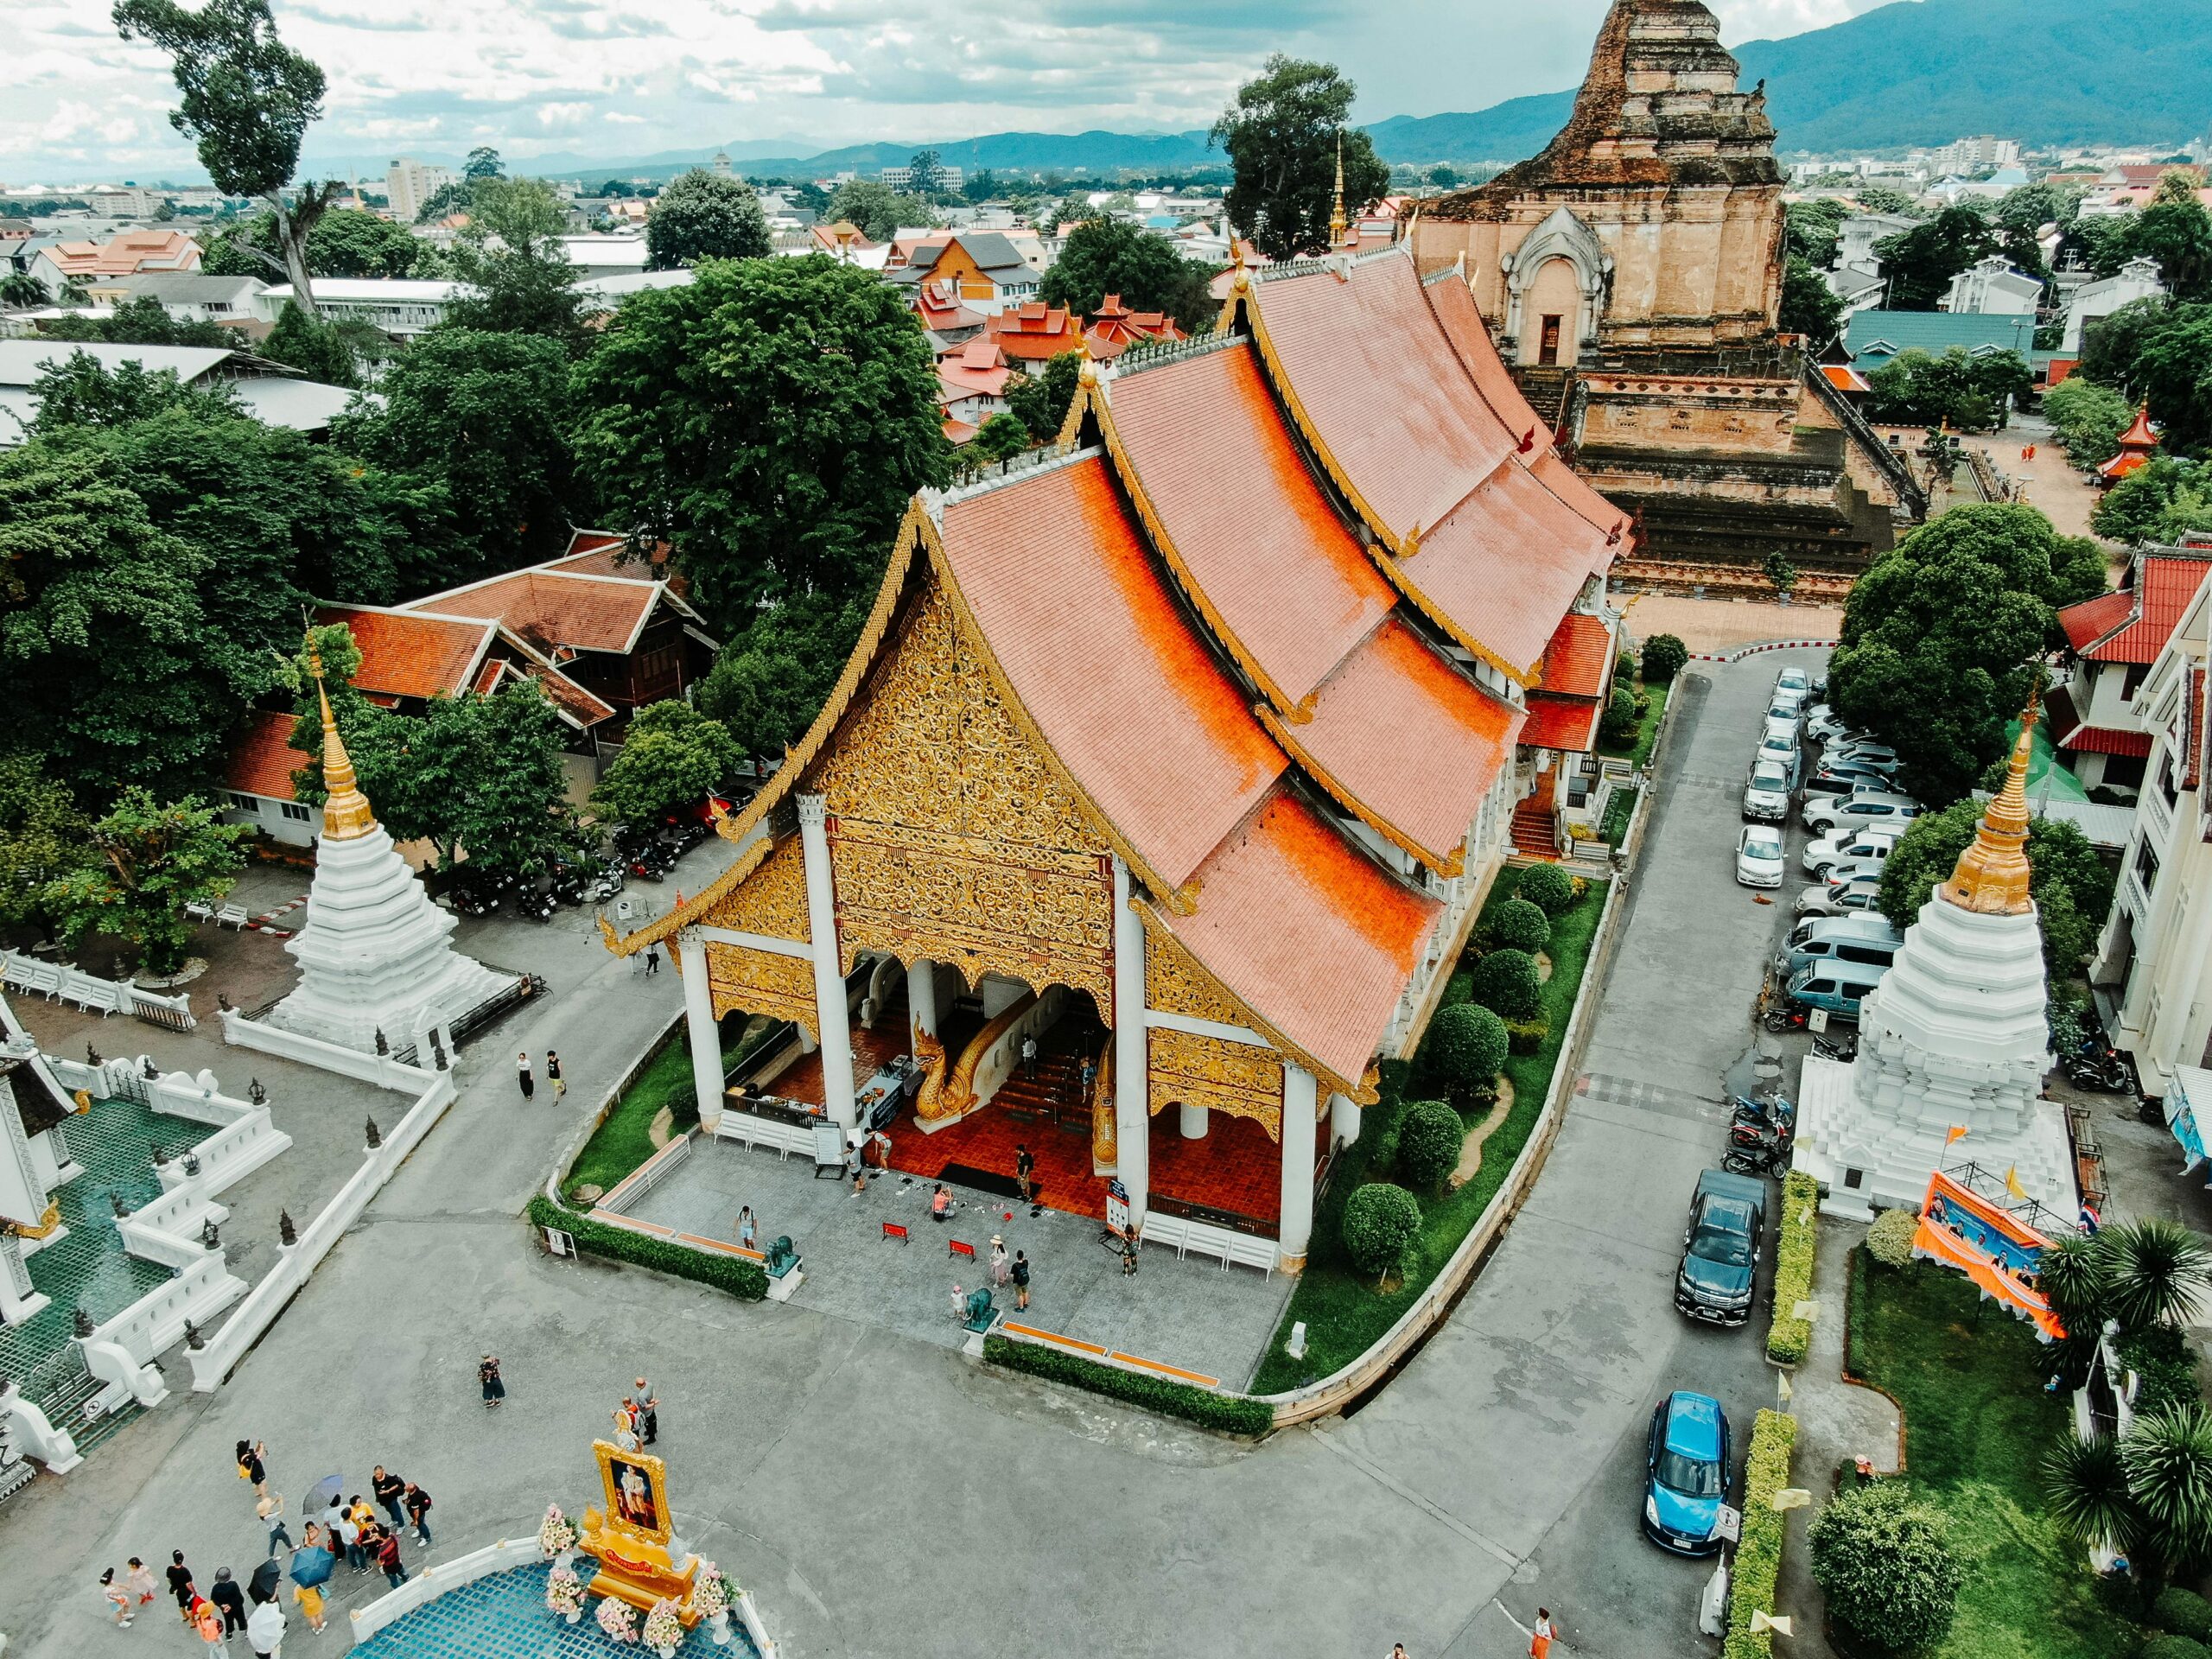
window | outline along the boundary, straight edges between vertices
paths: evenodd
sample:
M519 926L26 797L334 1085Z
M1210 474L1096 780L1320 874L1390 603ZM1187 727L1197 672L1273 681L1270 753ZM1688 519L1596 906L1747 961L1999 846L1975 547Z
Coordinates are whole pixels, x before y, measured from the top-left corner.
M2160 761L2158 782L2160 792L2170 809L2178 804L2172 750L2169 748L2163 751Z
M310 820L311 813L308 806L295 802L279 803L283 817L290 821L305 823Z
M1538 359L1539 366L1555 366L1559 360L1563 318L1562 314L1547 314L1542 317Z
M2134 863L2134 871L2145 898L2153 893L2160 861L2147 840L2139 842Z
M228 792L226 798L233 809L251 814L258 815L258 802L256 797L237 792Z

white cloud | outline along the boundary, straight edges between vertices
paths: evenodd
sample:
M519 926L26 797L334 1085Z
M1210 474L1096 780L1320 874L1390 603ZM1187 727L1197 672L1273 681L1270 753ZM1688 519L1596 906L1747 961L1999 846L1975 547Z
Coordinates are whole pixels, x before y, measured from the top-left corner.
M602 119L609 124L645 124L646 118L634 114L616 111L603 111Z

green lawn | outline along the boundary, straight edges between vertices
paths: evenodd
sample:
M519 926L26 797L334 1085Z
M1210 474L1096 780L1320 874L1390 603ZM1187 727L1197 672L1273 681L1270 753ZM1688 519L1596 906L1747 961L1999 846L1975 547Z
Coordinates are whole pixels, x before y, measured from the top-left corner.
M1345 1150L1316 1215L1308 1262L1252 1387L1259 1394L1297 1388L1337 1371L1370 1347L1421 1294L1472 1228L1529 1138L1548 1090L1608 888L1596 881L1581 901L1555 921L1548 950L1554 967L1544 991L1551 1035L1535 1053L1510 1058L1505 1071L1515 1089L1514 1107L1484 1144L1482 1166L1473 1179L1443 1198L1425 1203L1419 1268L1388 1294L1377 1293L1371 1280L1354 1277L1338 1246L1338 1224L1344 1203L1363 1180L1376 1144L1394 1138L1396 1122L1407 1101L1424 1097L1415 1065L1388 1061L1382 1066L1381 1099L1363 1114L1361 1137ZM1306 1356L1294 1362L1282 1350L1293 1324L1303 1320L1308 1325ZM1502 871L1485 905L1485 915L1514 894L1518 872Z
M1907 1476L1942 1506L1967 1567L1953 1630L1931 1659L2109 1659L2133 1651L2138 1637L2099 1598L2083 1551L2063 1538L2046 1519L2037 1471L2044 1454L2069 1427L2069 1409L2062 1397L2044 1393L2032 1328L1984 1300L1963 1275L1923 1262L1901 1273L1878 1268L1860 1251L1855 1256L1851 1299L1850 1357L1853 1372L1897 1397L1907 1425Z
M645 1161L655 1151L650 1137L650 1127L662 1107L671 1107L678 1129L698 1121L690 1059L681 1037L668 1043L649 1063L588 1141L562 1185L564 1197L587 1183L607 1191Z
M1661 721L1671 690L1671 680L1654 685L1646 684L1641 688L1649 696L1649 706L1631 741L1618 745L1600 740L1597 753L1606 757L1629 759L1633 766L1641 767L1648 763L1656 743Z

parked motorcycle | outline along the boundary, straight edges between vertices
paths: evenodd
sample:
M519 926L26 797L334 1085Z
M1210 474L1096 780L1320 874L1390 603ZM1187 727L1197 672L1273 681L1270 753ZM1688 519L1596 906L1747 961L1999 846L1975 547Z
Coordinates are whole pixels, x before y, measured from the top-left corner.
M1767 1008L1762 1015L1761 1023L1770 1032L1784 1032L1804 1028L1808 1019L1807 1011L1784 1003L1778 1003Z
M1789 1149L1785 1144L1773 1143L1757 1147L1732 1147L1723 1157L1723 1168L1729 1173L1750 1175L1779 1174L1786 1171L1789 1160Z
M1858 1039L1855 1034L1847 1033L1837 1039L1816 1035L1814 1040L1814 1053L1820 1058L1847 1064L1855 1060L1858 1049Z
M2061 1065L2069 1082L2078 1088L2105 1093L2128 1093L2133 1090L2133 1079L2125 1058L2114 1051L2101 1052L2077 1052L2062 1056Z

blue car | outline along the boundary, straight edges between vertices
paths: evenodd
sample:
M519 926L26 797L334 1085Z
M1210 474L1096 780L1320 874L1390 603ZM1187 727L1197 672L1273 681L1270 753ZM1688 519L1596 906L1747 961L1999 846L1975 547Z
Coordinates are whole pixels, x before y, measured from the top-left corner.
M1643 1511L1643 1530L1653 1541L1669 1552L1689 1556L1712 1555L1720 1551L1719 1512L1726 1500L1730 1465L1730 1431L1719 1402L1703 1395L1678 1390L1655 1408L1649 1437L1646 1494Z

